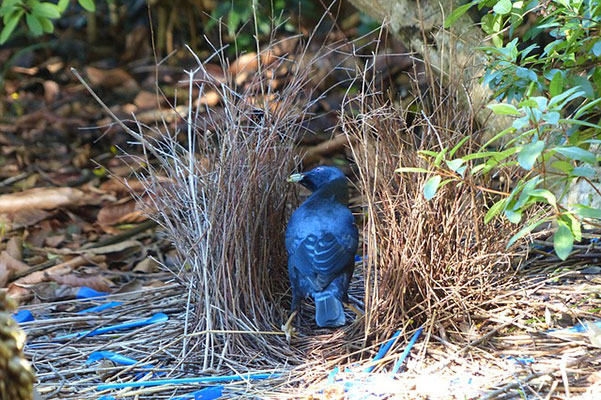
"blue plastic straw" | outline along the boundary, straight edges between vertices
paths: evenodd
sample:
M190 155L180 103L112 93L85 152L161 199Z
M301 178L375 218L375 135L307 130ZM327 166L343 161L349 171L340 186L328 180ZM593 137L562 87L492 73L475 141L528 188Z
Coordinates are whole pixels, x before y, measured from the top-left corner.
M110 302L108 303L107 303L96 306L81 310L77 312L79 314L91 312L98 312L121 305L123 303L119 302Z
M169 384L196 383L204 383L229 381L252 380L265 379L277 377L281 376L281 374L271 373L264 373L260 374L234 375L202 377L190 378L170 379L136 382L98 385L97 390L116 389L136 387L157 386Z
M210 387L203 389L178 397L177 397L172 400L186 400L190 399L197 400L212 400L217 399L223 396L223 386L216 386L214 387Z
M75 337L92 336L98 335L114 331L128 329L136 327L158 323L167 321L169 319L167 315L163 313L157 313L150 318L143 320L114 325L94 330L89 330L66 335L60 336L55 338L55 340L59 340L70 339Z
M400 357L395 364L392 370L393 375L397 373L402 365L405 359L408 355L411 349L414 345L419 337L423 329L421 326L413 335L410 340Z
M378 352L372 361L376 361L384 357L396 341L402 332L399 330L388 340L385 344L381 346ZM366 372L370 372L376 367L374 366L370 366L363 371Z

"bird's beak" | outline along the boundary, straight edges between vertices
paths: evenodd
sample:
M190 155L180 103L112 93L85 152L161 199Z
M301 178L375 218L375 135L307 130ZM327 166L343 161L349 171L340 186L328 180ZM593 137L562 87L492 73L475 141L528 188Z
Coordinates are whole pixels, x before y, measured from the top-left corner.
M305 174L299 173L295 174L293 174L288 177L287 182L298 182L302 181L305 176Z

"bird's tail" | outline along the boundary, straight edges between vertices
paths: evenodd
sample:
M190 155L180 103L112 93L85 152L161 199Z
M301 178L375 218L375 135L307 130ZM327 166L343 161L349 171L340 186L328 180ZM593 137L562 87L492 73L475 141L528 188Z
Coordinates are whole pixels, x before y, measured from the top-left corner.
M315 319L318 326L323 327L338 327L345 324L345 318L342 301L338 298L330 291L323 291L325 292L316 293L314 296L316 307L316 312Z

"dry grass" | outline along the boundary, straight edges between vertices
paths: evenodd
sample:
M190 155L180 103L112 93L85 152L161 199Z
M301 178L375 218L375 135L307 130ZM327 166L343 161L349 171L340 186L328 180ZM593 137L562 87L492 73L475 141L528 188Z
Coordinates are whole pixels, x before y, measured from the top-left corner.
M469 319L474 306L495 295L493 288L510 280L510 255L504 247L517 228L499 220L486 225L483 221L490 198L476 187L490 184L469 178L461 185L451 183L441 188L432 201L426 201L422 193L427 174L394 172L399 167L430 167L417 155L419 150L441 151L445 147L451 149L467 135L472 136L462 148L470 149L478 145L478 134L472 132L472 115L459 109L455 93L439 93L432 84L428 96L438 100L434 105L420 91L416 104L411 104L413 111L379 101L381 97L371 92L365 92L350 100L348 106L354 113L345 112L342 118L342 129L354 145L352 149L359 173L358 186L364 197L367 217L364 228L364 252L367 256L366 293L366 336L382 340L401 327L416 326L435 319L440 326L453 325L456 321Z

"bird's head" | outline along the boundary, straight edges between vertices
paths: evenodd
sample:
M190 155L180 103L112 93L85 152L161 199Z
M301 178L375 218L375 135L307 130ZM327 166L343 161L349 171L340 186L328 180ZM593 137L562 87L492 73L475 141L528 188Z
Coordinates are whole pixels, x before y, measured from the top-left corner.
M319 166L310 171L303 173L292 174L288 179L288 182L298 182L313 192L318 190L328 184L338 180L343 180L345 188L346 186L346 177L338 168L327 166Z

